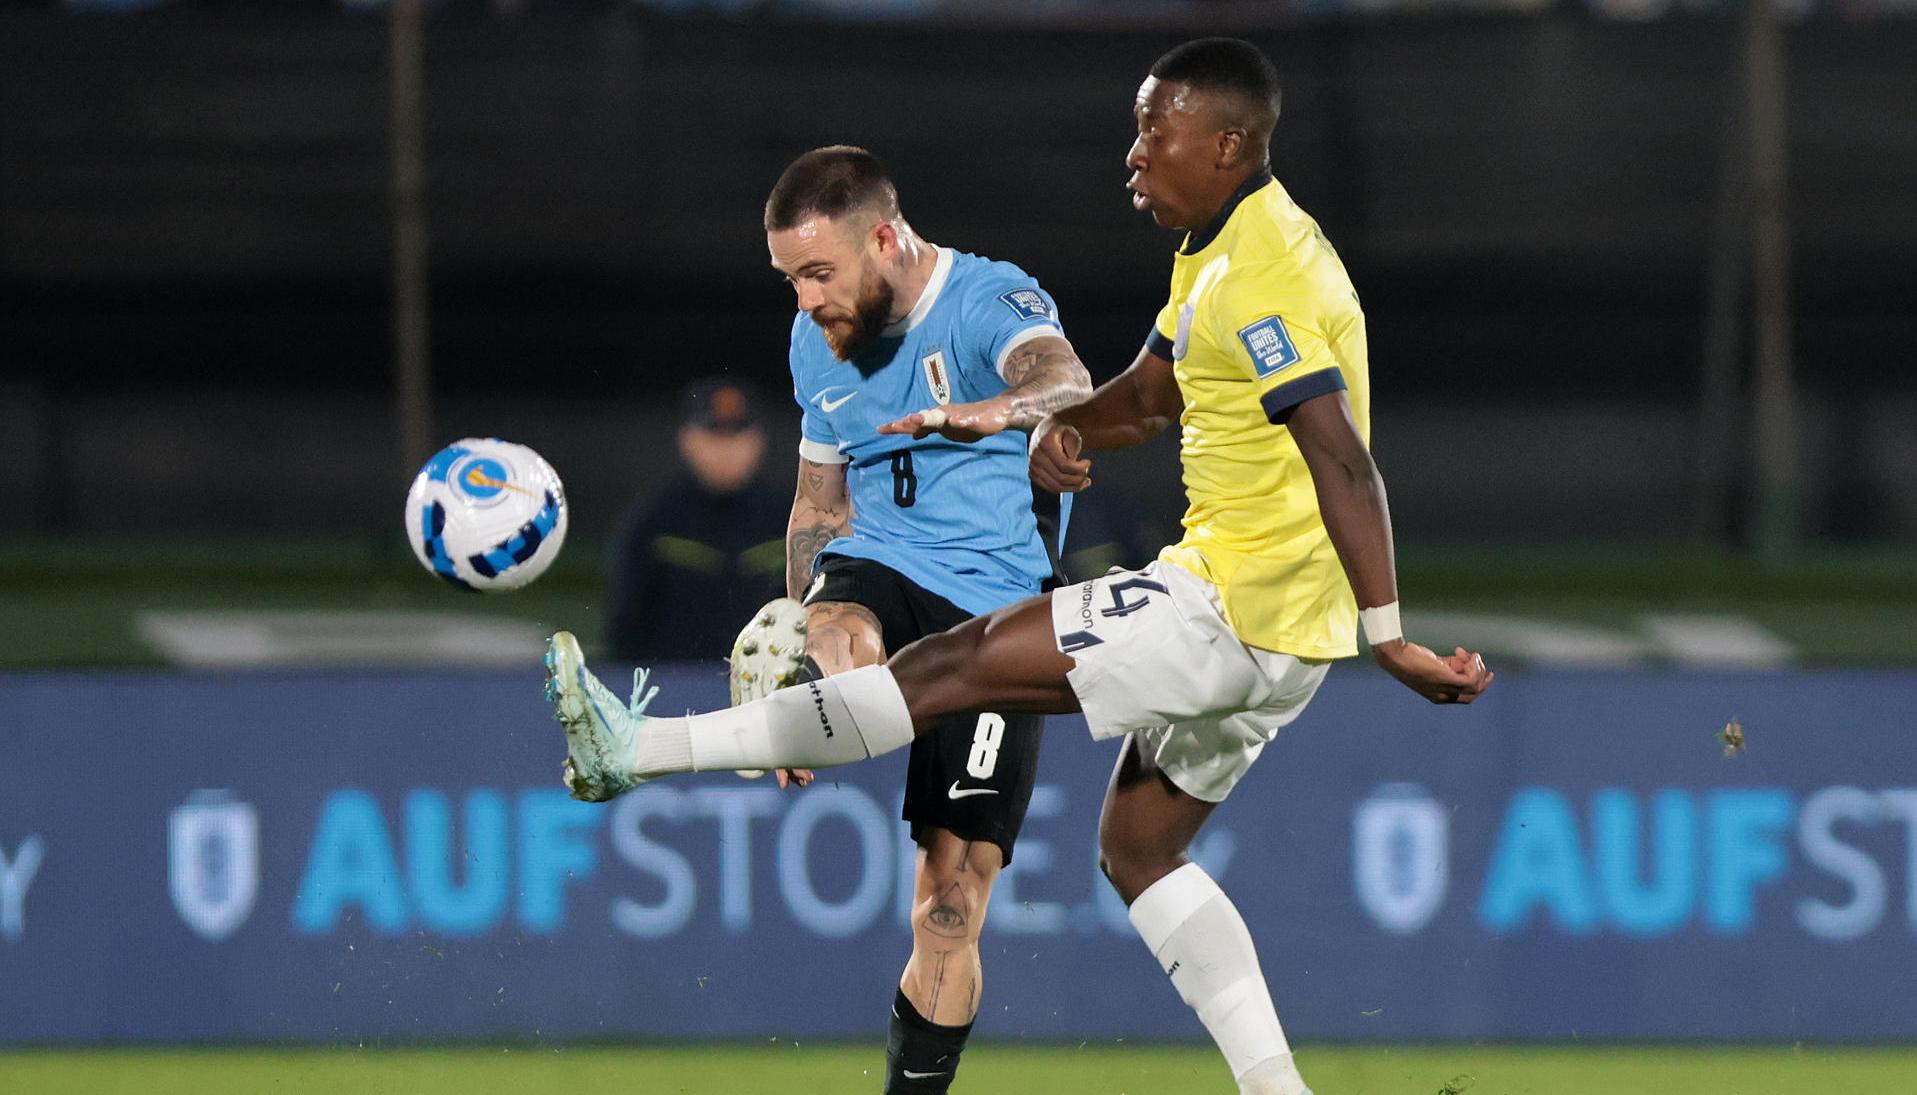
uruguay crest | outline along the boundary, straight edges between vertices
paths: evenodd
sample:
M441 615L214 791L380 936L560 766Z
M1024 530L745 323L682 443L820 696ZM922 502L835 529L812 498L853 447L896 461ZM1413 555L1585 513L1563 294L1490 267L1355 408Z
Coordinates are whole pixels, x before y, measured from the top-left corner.
M922 358L922 364L929 389L936 403L940 405L949 404L951 396L951 388L948 369L941 349L936 349Z

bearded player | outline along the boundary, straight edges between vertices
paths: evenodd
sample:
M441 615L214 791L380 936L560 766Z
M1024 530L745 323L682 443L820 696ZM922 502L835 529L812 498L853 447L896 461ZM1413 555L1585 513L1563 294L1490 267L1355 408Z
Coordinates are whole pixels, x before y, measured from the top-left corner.
M1319 229L1269 173L1268 147L1278 110L1278 84L1270 63L1250 42L1210 39L1186 43L1158 60L1133 102L1138 134L1127 157L1134 207L1187 234L1174 260L1170 298L1136 362L1083 403L1049 416L1032 434L1033 481L1073 491L1089 485L1090 466L1080 452L1138 444L1178 420L1188 506L1183 540L1140 571L1115 573L1001 610L900 650L889 660L727 711L672 720L599 715L592 698L617 711L616 700L584 669L570 635L556 635L549 654L550 692L567 733L575 795L610 796L663 773L715 768L846 763L905 745L945 713L968 710L1084 713L1094 736L1127 738L1100 816L1101 862L1141 937L1216 1041L1242 1093L1306 1093L1244 922L1227 896L1186 853L1201 826L1278 732L1305 709L1334 659L1354 655L1360 622L1376 663L1433 703L1472 703L1493 681L1480 656L1459 648L1443 657L1401 635L1386 492L1369 452L1369 394L1364 319L1344 266ZM941 426L936 408L884 427L916 435Z
M865 150L837 145L808 152L786 168L767 201L764 224L773 265L795 289L799 310L792 327L790 365L802 416L797 489L786 538L788 600L772 602L742 633L733 651L731 679L735 703L764 695L775 687L881 663L889 651L1054 586L1065 508L1056 492L1032 490L1025 434L1050 412L1089 397L1091 379L1063 335L1051 297L1018 267L937 246L919 238L900 212L896 190L878 160ZM1043 717L972 710L941 719L911 750L903 813L917 845L911 952L891 1006L886 1092L945 1092L952 1082L980 1001L982 974L978 943L993 883L1011 855L1034 785ZM878 428L922 407L946 412L955 436L903 437Z

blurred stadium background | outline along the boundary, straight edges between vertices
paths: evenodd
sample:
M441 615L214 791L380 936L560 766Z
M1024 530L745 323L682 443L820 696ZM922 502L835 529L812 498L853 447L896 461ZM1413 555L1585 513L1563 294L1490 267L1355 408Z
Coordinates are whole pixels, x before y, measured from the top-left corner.
M1240 897L1307 1075L1318 1092L1893 1092L1917 1077L1917 750L1917 384L1906 365L1917 331L1917 13L1909 0L1793 0L1769 8L1706 0L1163 0L8 1L0 3L0 1035L0 1091L877 1091L885 994L904 952L896 766L866 765L800 797L711 776L593 810L564 802L534 656L551 626L599 640L621 517L676 476L680 388L709 375L758 386L779 490L797 429L783 396L790 292L766 266L759 204L785 161L820 143L864 143L889 161L911 220L929 239L1020 263L1058 297L1068 331L1099 380L1129 363L1162 299L1172 243L1122 200L1133 88L1159 52L1201 32L1254 38L1286 79L1274 168L1343 252L1371 316L1377 454L1391 490L1410 631L1486 649L1500 688L1462 718L1435 718L1361 665L1345 666L1210 831L1200 857ZM1227 1091L1230 1079L1095 880L1092 824L1110 753L1057 719L1025 843L987 925L988 1004L961 1091ZM468 434L529 443L567 479L574 527L556 569L515 596L462 596L416 569L400 531L404 489L429 451ZM1174 450L1162 443L1104 459L1081 565L1138 560L1173 533L1181 506ZM669 704L723 703L721 649L690 649L664 670ZM1736 720L1749 746L1733 756L1717 733Z

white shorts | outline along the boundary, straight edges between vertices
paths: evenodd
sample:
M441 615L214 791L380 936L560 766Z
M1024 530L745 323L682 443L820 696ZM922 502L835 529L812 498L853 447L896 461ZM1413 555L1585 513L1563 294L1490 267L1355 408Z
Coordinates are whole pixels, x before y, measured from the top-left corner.
M1306 707L1328 671L1329 661L1304 659L1244 645L1225 620L1216 587L1177 565L1156 561L1137 571L1116 570L1092 581L1059 588L1051 594L1056 646L1077 662L1068 677L1096 740L1138 732L1172 783L1201 801L1222 802L1267 744Z

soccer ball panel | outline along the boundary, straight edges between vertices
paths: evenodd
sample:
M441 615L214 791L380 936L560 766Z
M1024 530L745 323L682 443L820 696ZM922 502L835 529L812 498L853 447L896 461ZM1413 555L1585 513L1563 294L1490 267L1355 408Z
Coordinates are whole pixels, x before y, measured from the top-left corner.
M563 487L554 469L530 448L497 439L468 438L448 446L429 460L413 481L406 507L406 536L422 566L452 584L470 590L492 592L521 588L545 571L561 549L569 522Z

